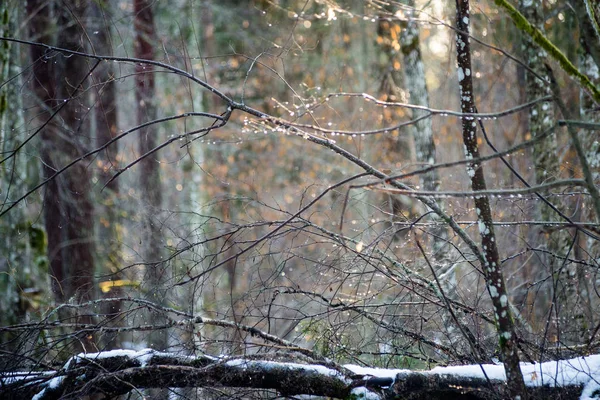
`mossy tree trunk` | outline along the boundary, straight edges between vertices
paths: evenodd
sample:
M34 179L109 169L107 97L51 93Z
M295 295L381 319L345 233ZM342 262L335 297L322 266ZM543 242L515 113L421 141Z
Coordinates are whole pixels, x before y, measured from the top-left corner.
M3 293L3 299L0 303L0 326L8 326L35 315L43 305L48 285L46 266L47 262L45 244L46 238L42 227L29 220L25 208L17 206L0 217L0 293ZM39 178L37 160L18 148L27 137L23 115L23 102L19 89L23 84L21 74L22 70L17 64L22 55L18 46L12 46L10 42L4 40L0 45L0 82L3 86L0 91L0 212L4 211ZM20 2L13 0L0 2L0 36L9 36L16 31L23 12L18 6ZM4 351L14 350L18 345L13 334L5 331L0 336L0 349ZM11 368L16 368L23 360L6 359ZM34 346L37 338L31 338L26 345Z
M579 306L584 317L581 321L582 335L584 340L589 340L592 332L598 324L600 304L598 300L598 296L594 295L594 287L600 283L597 278L590 281L590 277L596 276L595 272L600 264L600 240L589 236L585 238L586 244L585 248L587 253L585 257L589 260L589 265L578 265L577 274ZM599 66L600 60L600 34L594 26L598 27L600 6L597 2L591 9L586 8L583 2L575 2L575 8L579 24L581 48L580 61L580 68L592 81L596 86L600 86L600 70ZM587 130L582 132L582 138L583 146L586 150L586 158L588 162L595 182L600 182L600 142L598 130ZM586 91L580 90L580 116L582 121L600 123L600 114L596 110L598 105ZM590 199L585 197L582 215L582 220L596 223L600 222L600 217L596 213Z
M564 258L570 250L571 238L567 230L543 228L537 234L543 236L547 253L538 255L539 265L533 274L532 281L541 282L542 288L535 288L535 318L542 328L547 320L556 321L547 335L559 340L558 331L567 332L567 327L573 323L569 320L573 314L573 295L575 272L574 266L566 265ZM522 58L526 61L528 66L538 77L529 71L525 71L526 91L526 102L550 95L550 89L544 80L549 78L544 66L547 56L546 52L528 36L524 35L522 39ZM532 153L536 185L561 179L560 162L558 158L556 134L534 144ZM552 103L544 102L530 107L528 119L528 131L531 137L535 138L547 132L555 122L554 107ZM543 11L542 2L522 1L518 4L520 11L533 26L539 27L543 32ZM544 203L539 202L536 219L543 221L554 222L563 221L557 212ZM561 338L571 342L575 341L576 332Z

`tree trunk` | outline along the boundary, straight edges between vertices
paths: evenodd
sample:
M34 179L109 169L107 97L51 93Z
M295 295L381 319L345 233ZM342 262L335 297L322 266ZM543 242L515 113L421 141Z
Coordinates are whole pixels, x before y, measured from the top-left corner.
M87 301L93 298L94 254L93 208L90 197L91 186L90 171L85 163L77 163L66 174L64 186L59 188L60 207L64 215L66 232L65 243L61 243L65 263L62 269L68 277L65 292L69 298L75 296L76 301ZM59 57L56 64L57 99L68 102L61 114L63 123L59 127L58 136L49 145L56 146L56 139L61 141L63 157L60 164L74 159L88 150L90 146L89 133L90 126L87 114L89 102L80 82L85 83L91 67L87 59L80 57ZM60 24L57 42L63 47L75 50L83 50L85 46L84 39L85 35L81 30L80 26L72 23L73 15L81 20L85 17L87 7L85 2L73 1L68 5L70 10L60 8L58 19Z
M30 220L23 207L15 207L0 218L0 291L3 295L3 299L0 303L0 326L12 325L31 318L39 309L36 298L41 295L48 284L44 243L46 239L43 229ZM20 47L5 41L0 44L0 84L4 85L0 91L0 211L4 211L18 197L39 178L37 171L39 167L36 160L21 149L17 150L27 137L23 112L23 98L20 88L25 85L21 77L23 72L18 63L22 56ZM0 36L7 36L18 29L19 23L24 13L18 6L20 2L13 0L0 3ZM16 351L20 345L14 334L3 331L0 335L0 350L5 351ZM5 357L0 365L1 370L17 367L23 360ZM33 345L35 339L27 340L26 347Z
M400 51L400 41L399 34L403 28L393 16L394 12L394 7L387 6L387 13L380 14L377 27L377 52L374 59L379 61L376 66L380 82L378 97L384 101L408 103L409 92L403 89L406 85L405 77L402 71L403 60ZM381 143L381 153L389 170L406 172L402 168L412 162L411 150L413 137L417 134L415 126L410 125L402 129L391 132L383 137ZM405 235L407 231L394 226L394 222L405 222L417 216L419 211L419 207L414 199L407 196L387 195L390 210L393 236L394 240L401 240ZM405 117L406 110L400 107L385 108L383 115L383 124L389 124L393 121L399 121Z
M595 287L600 284L598 277L590 282L589 276L596 276L597 269L600 264L600 240L587 236L586 241L587 257L591 266L578 265L577 275L579 304L584 318L580 320L582 324L582 336L586 341L591 339L592 332L598 330L600 303L597 295L593 295ZM592 13L582 4L575 2L575 9L579 20L582 49L580 57L581 70L588 75L596 86L600 85L600 54L599 35L592 26L592 18L596 19L595 23L599 24L600 5L596 2ZM600 143L597 130L585 130L582 137L583 147L587 149L586 156L595 182L600 182ZM600 116L596 110L597 105L586 91L580 90L580 116L583 121L595 123L600 123ZM588 197L584 199L583 220L598 223L600 219Z
M94 272L93 209L90 197L90 174L86 164L78 163L45 185L44 202L44 219L48 240L48 256L50 264L50 275L55 301L59 303L69 301L84 302L93 298L93 282ZM57 56L52 58L40 47L31 47L34 77L33 86L41 107L42 122L49 122L40 132L40 154L44 178L49 178L56 170L85 152L89 141L89 122L87 118L88 106L84 90L91 68L86 58ZM74 50L82 50L84 36L79 25L71 24L72 13L78 18L83 19L86 10L85 3L74 3L55 11L51 3L44 1L32 1L27 3L30 22L30 36L44 43L54 43L51 31L56 30L53 21L58 21L59 27L55 41L62 47ZM80 342L86 350L92 348L92 336L84 336ZM79 322L88 323L92 320L89 316L68 315ZM58 116L52 118L51 113L60 111Z
M402 24L402 28L400 32L400 42L403 59L402 69L405 76L405 83L408 90L410 104L429 107L429 95L426 82L425 71L420 49L419 28L414 15L408 14L406 22ZM432 118L425 118L415 123L412 132L415 150L416 161L423 167L436 163L436 149L433 135ZM433 221L443 226L431 228L432 237L431 241L433 258L438 261L444 258L441 251L446 243L447 231L445 226L436 214L432 213ZM420 176L420 182L421 190L430 191L438 191L440 186L438 170L434 170ZM421 110L412 110L412 119L417 119L427 113ZM403 0L404 4L412 9L415 5L414 0Z
M552 332L546 332L553 337L559 338L559 331L566 332L561 339L569 344L578 343L578 333L566 334L568 326L572 326L574 307L572 300L577 297L568 294L574 290L575 270L573 266L565 265L563 257L569 252L570 241L569 232L563 229L542 230L535 235L541 235L549 253L539 255L541 262L531 278L535 282L546 282L541 289L536 290L537 295L535 299L535 318L540 327L545 326L547 320L557 321L552 326ZM548 183L560 178L560 168L557 152L556 134L549 137L533 145L534 172L536 184ZM553 126L555 120L553 104L544 102L535 105L529 109L528 132L534 138L543 134ZM535 44L529 36L524 36L522 44L522 56L529 68L541 77L548 78L544 65L546 53ZM549 95L550 91L545 82L526 70L525 74L527 102ZM520 10L530 23L543 29L542 12L542 2L521 1L519 5ZM536 214L537 220L553 222L561 221L561 218L552 208L541 202Z
M142 213L143 227L141 249L146 266L148 299L157 304L165 304L165 290L166 272L165 265L162 261L162 235L158 218L160 212L162 200L160 174L160 165L155 154L144 156L157 146L157 127L153 124L140 130L139 149L139 157L145 157L139 164L140 176L140 184L144 209ZM134 7L135 18L134 25L136 35L134 49L136 58L154 60L154 48L157 44L152 6L151 2L146 0L134 0ZM136 69L136 89L137 123L141 124L156 119L157 115L155 92L155 81L154 72L151 66L137 64ZM168 346L166 329L153 331L149 336L148 345L153 348L164 351ZM163 314L152 311L150 317L151 324L161 325L165 322Z
M101 263L98 267L103 297L119 298L126 294L119 282L125 277L121 270L123 263L121 252L122 234L122 223L120 219L120 197L119 180L109 180L119 167L118 154L119 148L118 143L113 143L98 155L96 162L99 182L94 193L96 204L97 249ZM118 127L116 93L113 64L109 62L102 62L95 71L93 76L95 87L93 93L95 97L94 122L96 146L100 147L117 137ZM94 32L90 37L92 41L90 52L101 55L112 55L111 32L110 26L112 14L111 3L106 0L90 2L90 30ZM122 326L124 321L120 315L122 303L117 300L106 305L103 311L111 322L111 326ZM120 348L123 338L118 335L105 334L103 338L103 348ZM109 182L105 188L105 182Z
M478 217L478 222L484 259L482 268L486 282L486 286L494 308L500 350L502 354L510 396L515 399L526 399L525 386L519 363L519 356L517 352L517 340L505 282L503 274L494 230L492 214L488 196L476 196L474 201ZM462 113L476 113L474 97L469 33L470 13L468 0L456 0L456 40L458 71L459 89ZM472 160L480 157L477 140L477 122L472 118L462 118L462 130L466 158ZM486 190L486 184L483 167L479 162L472 162L467 165L467 172L471 180L472 191Z

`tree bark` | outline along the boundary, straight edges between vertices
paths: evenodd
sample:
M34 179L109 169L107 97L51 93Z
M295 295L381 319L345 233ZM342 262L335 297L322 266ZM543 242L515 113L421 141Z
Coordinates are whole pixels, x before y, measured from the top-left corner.
M530 279L535 282L548 282L537 291L535 303L536 321L540 321L542 327L547 320L552 320L552 332L547 333L557 338L560 330L565 333L561 339L567 344L578 343L578 332L567 333L566 327L570 325L574 310L573 296L568 295L575 292L575 266L564 265L563 257L569 252L570 238L567 230L556 230L535 232L544 238L548 252L539 256L541 263ZM543 63L548 55L528 36L523 36L522 41L522 55L528 67L539 76L534 75L529 71L525 72L526 90L526 101L532 101L551 94L547 83L537 76L549 79ZM557 151L556 135L552 135L534 145L532 154L534 165L535 184L549 183L560 178L560 167ZM530 108L528 119L528 131L533 139L547 132L553 125L555 120L553 103L539 103ZM520 1L519 6L521 12L531 24L543 31L542 4L538 2ZM544 203L540 203L540 207L536 211L538 220L554 222L563 221L557 212Z
M16 207L0 218L0 293L4 294L0 306L0 326L15 324L20 320L31 318L38 309L34 297L40 294L48 285L45 251L45 234L39 225L29 219L23 207ZM25 85L21 77L23 72L18 63L23 55L20 47L5 41L0 44L0 82L3 86L0 93L0 212L13 204L23 191L38 179L39 162L18 147L27 139L23 109L23 97L20 89ZM0 36L7 36L16 31L25 12L21 10L19 2L9 0L0 3ZM17 350L19 345L15 335L4 331L0 336L0 349L7 351ZM11 367L15 366L13 359L8 361ZM0 362L0 370L6 366L4 362Z
M153 124L140 130L139 149L139 157L144 157L139 166L140 174L140 184L144 209L142 214L143 226L141 249L146 266L147 280L147 291L149 300L162 305L165 301L165 292L166 270L163 262L161 249L162 235L158 218L162 201L160 173L160 165L155 154L144 156L157 146L157 126ZM136 58L154 60L154 47L157 41L155 30L152 2L147 0L134 0L134 21L135 37L134 52ZM148 121L156 119L157 114L155 94L155 77L153 68L148 65L136 64L136 91L137 123L142 124ZM153 332L149 337L148 344L155 349L164 350L167 346L167 333L164 329ZM151 323L159 325L164 324L164 317L159 313L151 312L150 317Z
M593 293L598 281L589 281L589 276L593 276L595 270L600 264L600 241L591 237L586 237L586 251L592 267L578 266L577 277L579 288L578 293L580 305L584 314L582 336L589 341L591 333L598 330L599 317L598 312L600 305L599 299ZM593 24L597 25L600 21L600 5L596 2L592 2L594 10L587 10L583 2L572 2L577 13L580 32L580 40L582 47L580 58L580 67L590 78L597 87L600 83L600 56L599 33L593 28ZM587 130L582 132L582 138L583 146L586 150L586 155L593 178L595 182L600 182L600 143L597 130ZM583 121L595 123L600 123L600 116L595 110L597 106L589 94L581 89L580 94L580 116ZM584 200L585 204L582 214L583 220L591 222L598 222L600 218L596 213L590 200L587 196Z
M47 250L49 262L49 271L52 291L57 302L63 302L65 295L62 290L62 283L64 279L61 241L63 220L59 206L58 180L52 180L45 185L43 198L44 216L44 223L48 239ZM41 118L50 119L49 110L56 106L56 96L55 92L56 84L53 71L53 64L47 61L44 49L35 46L30 48L30 54L33 64L33 90L42 108ZM48 2L41 0L27 1L27 8L29 20L29 36L39 42L53 44L53 39L50 33L52 13L52 8ZM43 177L48 178L56 167L52 159L52 148L49 144L56 130L54 125L50 124L39 133L41 142L40 155L42 162Z
M94 269L93 212L90 197L90 175L87 166L80 163L73 166L61 176L47 183L44 196L44 216L48 242L48 255L50 263L50 273L55 300L60 303L68 300L85 301L92 298ZM40 132L42 168L46 179L65 163L76 158L86 150L89 137L89 122L86 115L87 103L82 86L86 81L90 66L84 57L57 57L50 60L41 47L31 47L31 56L34 63L34 90L42 107L42 115L49 124ZM56 17L50 2L36 0L27 3L30 20L30 35L45 43L53 43L53 37L49 32L54 29L53 16L62 24L55 39L61 47L79 51L83 47L82 34L78 25L67 23L72 16L63 9ZM81 18L85 12L85 4L69 4L71 11ZM51 114L60 106L60 122L57 118L51 119Z
M377 31L377 52L374 58L378 60L376 73L380 76L380 85L377 96L384 101L408 103L408 92L403 89L406 85L405 78L402 68L403 59L400 50L400 39L399 35L402 29L398 21L393 17L394 7L386 6L386 12L379 16ZM385 135L381 141L381 154L389 169L393 171L401 169L411 163L411 139L416 135L414 126L408 126L404 129L395 131ZM392 223L396 221L404 222L418 214L418 206L413 198L405 196L387 195L392 224L391 228L394 240L400 240L405 234L407 230L397 230ZM383 124L404 118L405 110L399 107L384 109L383 118Z
M93 298L94 254L93 206L91 202L91 174L86 164L78 163L69 171L64 187L59 188L61 207L64 214L66 232L65 243L62 243L64 265L63 270L68 277L66 293L69 299L74 296L77 301L86 301ZM81 84L87 80L91 67L87 59L80 57L59 57L56 65L57 98L63 101L72 99L61 114L63 122L57 132L60 137L62 147L61 151L65 157L61 164L77 158L90 147L90 122L87 115L89 101ZM57 42L67 49L81 50L85 47L84 42L86 34L79 25L72 23L73 14L81 20L86 17L87 6L85 2L73 1L68 5L70 10L60 9L58 19L61 27L57 37ZM49 145L56 146L56 138Z
M411 12L407 17L407 21L403 23L400 33L400 44L403 57L403 69L405 77L405 82L409 95L410 104L429 107L429 94L426 82L425 69L421 54L419 34L419 26ZM412 129L416 161L424 166L436 164L436 148L433 135L432 118L425 118L415 123ZM443 225L432 229L432 253L435 260L443 259L442 248L446 244L447 230L435 213L431 213L434 221ZM420 185L422 190L431 191L439 191L440 181L438 170L434 170L420 176ZM420 110L412 110L412 120L423 116L427 112ZM405 0L402 2L413 9L415 5L414 0Z
M494 230L492 214L488 196L475 196L475 202L484 260L482 267L486 284L494 309L500 348L506 373L509 393L512 398L526 399L525 387L519 364L519 357L517 351L515 330L505 282L501 268L501 264ZM468 0L456 0L456 40L458 71L459 89L462 113L476 113L474 97L469 33L470 13ZM473 117L466 117L461 120L464 146L466 159L476 159L480 157L477 140L477 123ZM473 162L467 165L467 172L471 180L472 191L486 190L486 183L482 164Z
M121 249L122 231L119 180L109 180L119 168L119 143L113 143L98 155L96 162L99 183L94 193L96 204L97 250L102 262L99 266L99 272L103 282L112 282L112 286L103 286L102 294L106 297L119 298L124 297L124 289L117 283L125 277L121 271L122 259ZM94 119L96 146L100 147L114 139L118 133L118 108L113 63L102 61L93 75L95 87L93 94L95 98ZM112 55L111 32L111 1L99 0L90 3L90 23L92 52L101 55ZM118 300L106 305L104 311L111 322L111 326L121 326L123 321L120 315L122 304ZM124 338L108 334L103 337L103 348L120 348Z

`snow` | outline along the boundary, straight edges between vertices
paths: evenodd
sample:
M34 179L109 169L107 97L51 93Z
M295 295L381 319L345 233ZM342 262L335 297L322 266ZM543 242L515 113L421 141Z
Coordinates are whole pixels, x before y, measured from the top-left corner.
M579 400L585 400L600 399L600 355L585 356L568 360L552 361L541 363L521 363L521 369L527 386L533 387L544 386L550 386L585 385ZM505 380L506 376L503 365L483 364L481 365L473 365L442 367L436 367L428 371L420 371L423 373L433 375L453 375L459 377L464 377L485 379L486 375L491 380ZM401 370L370 368L359 367L354 365L345 365L345 367L358 374L369 375L375 377L395 377L398 372L412 372L407 370ZM596 398L591 396L596 393Z
M117 357L123 357L131 359L135 359L139 361L141 365L141 367L145 367L150 360L154 355L161 354L151 349L146 348L138 351L134 350L120 349L113 350L95 353L80 353L76 356L70 359L66 364L65 369L67 369L71 362L71 360L84 359L103 359Z
M554 361L533 364L527 363L521 363L521 369L527 386L533 387L546 385L551 387L581 384L587 384L594 381L597 384L600 379L600 355L592 355L594 356L582 357L568 360ZM495 365L485 364L483 365L474 365L447 367L437 367L425 373L434 374L450 374L458 376L478 378L484 378L483 369L490 379L506 380L504 369L503 365ZM593 389L590 389L590 395Z
M141 367L143 367L147 366L148 363L154 354L151 350L149 351L147 351L136 358L140 361Z
M424 372L427 374L442 375L450 375L473 378L480 378L485 379L486 374L491 380L504 380L506 379L503 365L485 364L483 365L470 365L460 366L440 367L436 367L429 371ZM485 369L485 376L483 372Z
M2 372L0 380L0 385L9 385L14 384L22 380L27 380L35 378L42 378L46 376L50 377L54 375L54 372L46 371L39 372L35 371L32 372L28 371L17 371L15 372Z
M286 362L264 361L240 359L234 359L225 362L225 365L235 367L249 368L256 367L265 369L278 368L297 369L305 371L313 371L313 372L332 377L336 377L345 380L344 376L338 371L321 365L305 364Z
M46 388L44 388L44 389L32 397L32 400L38 400L44 398L46 390Z
M382 398L377 394L375 393L370 391L363 387L360 387L352 389L351 394L352 395L354 395L357 399L374 400L379 400Z
M593 355L586 357L580 357L568 360L563 360L556 362L547 362L539 364L524 364L522 367L524 378L530 376L529 382L527 382L528 386L541 386L546 385L553 386L562 386L570 384L586 384L591 380L600 381L600 355Z
M107 351L96 353L81 353L71 359L102 359L116 357L123 357L139 361L141 367L146 367L153 356L182 357L171 353L160 352L147 348L140 350L130 350L120 349ZM70 359L64 368L66 369L71 361Z
M600 398L600 384L598 380L590 379L586 385L585 385L580 397L580 400L596 400Z
M42 398L44 398L46 390L49 389L55 389L59 387L62 383L64 379L64 376L61 376L53 378L46 384L46 388L45 388L34 396L33 395L32 400L38 400Z
M119 357L136 358L153 350L149 349L144 349L140 351L120 349L115 349L117 350L113 350L96 353L79 353L75 358L96 359L102 359L106 358Z
M554 387L572 385L580 385L584 387L579 400L585 400L600 399L600 355L585 356L567 360L553 361L541 363L521 363L521 369L527 386L533 387L546 386ZM294 370L310 371L339 379L349 384L353 382L339 371L322 365L302 364L290 362L283 362L240 359L226 359L222 361L226 366L245 368L255 367L264 369L283 368ZM431 370L418 372L429 375L452 375L459 377L499 380L507 380L503 365L488 364L474 365L436 367ZM125 357L139 360L143 368L153 355L162 354L149 349L139 351L127 350L114 350L97 353L82 353L72 358L63 369L77 358L96 359L102 359L112 357ZM342 366L357 375L363 375L365 380L371 378L392 378L392 383L399 373L409 374L416 371L401 369L394 369L372 368L349 364ZM62 384L64 376L55 376L46 383L41 391L32 398L39 399L44 397L47 390L56 389ZM359 399L376 400L380 399L379 395L363 387L356 387L352 391ZM19 373L14 373L8 379L14 380L24 376Z
M390 369L376 368L366 367L350 364L348 364L343 366L348 369L354 373L359 375L363 375L371 377L386 378L390 378L394 379L400 373L408 373L412 371L404 369Z
M371 377L382 378L391 378L393 383L396 377L400 373L410 373L410 370L398 369L387 369L366 367L350 364L344 365L344 367L356 374L365 376L365 380ZM379 400L382 398L377 394L370 391L364 387L357 387L352 390L350 394L356 395L357 399L374 400Z

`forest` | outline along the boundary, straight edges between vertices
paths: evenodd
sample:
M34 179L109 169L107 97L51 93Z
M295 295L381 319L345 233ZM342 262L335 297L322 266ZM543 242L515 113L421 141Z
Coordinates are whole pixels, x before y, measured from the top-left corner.
M0 0L0 399L283 399L600 399L600 0L114 0Z

